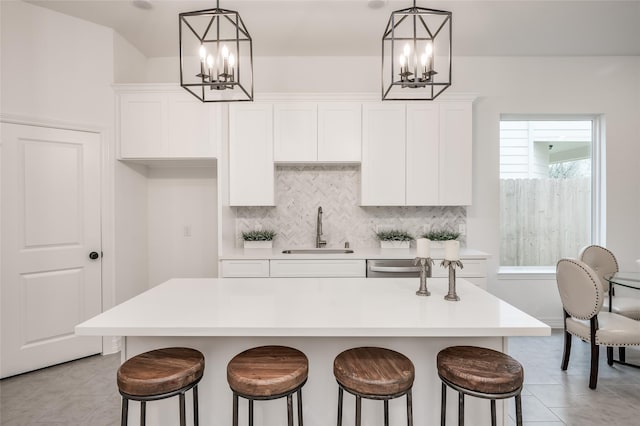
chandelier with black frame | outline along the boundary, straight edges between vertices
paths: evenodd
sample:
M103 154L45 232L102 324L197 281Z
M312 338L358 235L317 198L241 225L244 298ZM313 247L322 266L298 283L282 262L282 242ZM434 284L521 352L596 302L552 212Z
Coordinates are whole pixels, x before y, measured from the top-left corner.
M415 0L412 7L392 12L382 39L382 100L433 100L451 85L451 60L452 12L417 7Z
M219 8L219 0L216 0L216 9L211 9L181 13L179 15L180 75L180 85L190 93L203 102L220 102L253 101L253 62L252 39L238 12Z

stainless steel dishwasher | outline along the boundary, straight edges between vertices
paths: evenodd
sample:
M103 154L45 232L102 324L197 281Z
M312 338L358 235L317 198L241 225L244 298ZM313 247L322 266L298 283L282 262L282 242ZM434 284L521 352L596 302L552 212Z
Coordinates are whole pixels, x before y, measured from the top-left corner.
M377 259L373 260L367 260L367 267L366 274L367 278L405 277L419 277L419 268L413 264L413 259Z

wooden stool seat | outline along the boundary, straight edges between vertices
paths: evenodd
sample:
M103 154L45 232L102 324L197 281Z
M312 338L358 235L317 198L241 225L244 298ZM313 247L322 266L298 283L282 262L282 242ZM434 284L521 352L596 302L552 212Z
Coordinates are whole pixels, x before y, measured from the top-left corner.
M249 349L237 355L227 365L227 379L232 390L240 395L256 398L264 398L286 394L303 385L308 378L308 358L301 352L293 348L281 346L264 346Z
M154 350L134 356L121 365L117 373L117 382L120 392L128 395L141 397L165 394L177 391L199 381L203 375L205 363L203 354L196 350L188 348L174 347Z
M390 396L403 393L410 389L414 381L415 373L414 365L406 356L393 350L375 347L359 347L347 350L339 354L334 361L334 374L336 379L345 390L364 395L379 396Z
M439 376L452 384L476 393L489 394L507 394L516 391L522 387L524 378L523 366L517 361L508 355L488 348L465 346L453 346L440 351L437 356L437 368Z

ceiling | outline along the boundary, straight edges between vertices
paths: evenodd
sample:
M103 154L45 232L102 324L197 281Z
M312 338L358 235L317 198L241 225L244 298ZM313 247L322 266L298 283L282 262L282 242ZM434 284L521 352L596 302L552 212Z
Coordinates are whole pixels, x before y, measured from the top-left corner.
M538 0L460 1L456 0L426 1L418 0L417 6L453 11L453 53L458 56L560 56L605 55L640 56L640 0L621 1L615 0L562 1ZM372 8L367 0L220 0L220 8L238 10L253 39L254 54L258 56L376 56L380 54L382 33L392 11L411 6L411 0L393 0L370 2L383 3L382 7ZM140 50L146 57L178 56L178 13L213 8L216 0L143 0L151 3L151 8L146 10L134 6L132 0L26 0L28 2L112 28Z

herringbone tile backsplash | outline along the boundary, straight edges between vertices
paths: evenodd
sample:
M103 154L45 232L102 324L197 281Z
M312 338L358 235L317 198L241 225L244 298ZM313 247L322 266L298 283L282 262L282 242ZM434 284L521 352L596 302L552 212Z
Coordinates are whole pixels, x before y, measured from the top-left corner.
M306 166L277 166L275 177L275 189L276 207L236 207L236 246L242 247L242 232L258 228L274 230L277 234L273 246L279 248L313 247L315 243L317 210L320 205L323 210L323 239L327 241L327 247L343 247L346 241L350 242L351 247L379 247L375 234L378 227L406 230L416 237L433 228L447 228L458 231L458 224L466 224L466 209L460 206L446 207L359 207L360 191L360 168L356 165L336 165ZM463 234L459 239L462 245L466 242Z

